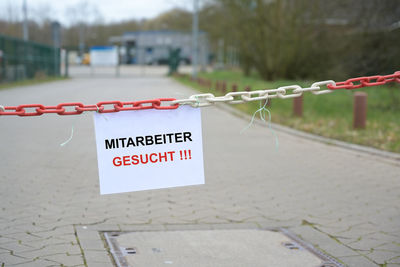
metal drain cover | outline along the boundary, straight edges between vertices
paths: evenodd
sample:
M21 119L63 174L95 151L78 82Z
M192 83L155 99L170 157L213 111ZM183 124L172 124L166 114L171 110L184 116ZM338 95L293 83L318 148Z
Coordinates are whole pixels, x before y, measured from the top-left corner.
M279 266L302 267L343 266L332 258L318 251L310 245L299 239L285 229L280 229L279 231L243 229L239 230L203 230L169 231L127 232L105 232L104 234L115 261L119 267L170 266L219 266L223 267L248 266Z

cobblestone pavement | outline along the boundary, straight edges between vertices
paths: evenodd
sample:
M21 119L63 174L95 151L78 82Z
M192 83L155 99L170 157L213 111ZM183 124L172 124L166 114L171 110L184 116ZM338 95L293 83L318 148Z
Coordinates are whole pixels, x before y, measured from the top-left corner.
M219 108L213 107L202 109L204 154L206 185L100 196L99 189L92 114L76 116L59 116L51 114L38 117L0 117L1 148L0 153L0 266L113 266L98 231L157 229L161 230L193 228L197 229L210 228L287 227L306 240L350 266L400 266L400 163L394 161L309 140L277 131L280 145L276 150L273 135L268 128L253 124L243 135L239 133L249 122ZM127 100L160 97L182 98L194 92L170 79L160 77L144 78L131 78L95 77L91 79L84 78L0 91L1 104L41 103L48 105L64 102L94 103L104 100ZM71 127L74 127L74 137L65 147L59 147L70 135Z

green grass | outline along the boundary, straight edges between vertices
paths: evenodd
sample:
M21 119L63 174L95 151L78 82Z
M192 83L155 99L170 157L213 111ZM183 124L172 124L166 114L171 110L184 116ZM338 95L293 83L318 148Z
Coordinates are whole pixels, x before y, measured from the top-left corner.
M307 92L303 94L304 98L303 107L304 107L302 119L292 116L292 99L273 99L269 109L272 115L272 121L284 125L300 130L331 138L368 146L394 152L400 152L400 86L396 84L393 86L380 86L365 88L354 90L338 90L330 94L320 95L314 95ZM212 80L214 87L217 80L225 80L230 88L233 83L238 84L239 90L244 90L245 86L250 85L252 90L269 89L281 86L296 84L309 87L313 81L284 81L284 80L269 82L264 81L255 75L246 78L241 72L227 71L218 71L220 72L202 73L198 76ZM355 130L352 128L353 110L353 95L354 91L363 91L368 93L367 128L362 130ZM204 88L184 77L176 77L177 80L198 90L204 92L209 92L219 95L214 88ZM234 106L248 114L252 114L259 108L260 102L253 102Z
M44 77L42 78L30 79L19 81L3 83L0 83L0 90L3 89L8 89L17 87L34 85L44 83L63 80L69 79L65 77Z

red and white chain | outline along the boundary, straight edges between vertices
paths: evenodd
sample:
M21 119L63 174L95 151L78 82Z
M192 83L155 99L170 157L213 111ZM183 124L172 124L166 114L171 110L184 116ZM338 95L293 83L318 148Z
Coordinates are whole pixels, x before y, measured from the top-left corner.
M298 85L283 86L276 89L271 89L251 91L230 92L222 96L215 96L210 93L193 95L186 99L164 98L129 102L113 101L106 101L91 105L87 105L78 102L70 103L62 103L55 106L45 106L41 104L25 104L17 106L0 106L0 115L37 116L49 113L55 113L59 115L78 115L88 111L95 111L101 113L108 113L131 110L155 109L160 110L175 109L182 105L190 105L193 107L200 107L209 106L219 102L225 102L231 104L235 104L277 98L285 99L299 97L305 92L310 92L317 95L330 93L338 89L346 89L350 90L365 87L382 85L393 82L400 83L400 71L396 71L394 74L369 76L349 79L342 82L336 82L332 80L321 81L314 83L309 87L302 88ZM31 109L30 113L27 109ZM320 88L325 86L326 88Z

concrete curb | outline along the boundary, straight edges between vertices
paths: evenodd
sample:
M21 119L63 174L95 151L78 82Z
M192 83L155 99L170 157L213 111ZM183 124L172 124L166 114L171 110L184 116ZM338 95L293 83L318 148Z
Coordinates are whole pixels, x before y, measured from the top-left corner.
M319 142L340 147L354 151L377 156L390 160L392 160L396 163L400 163L400 153L397 153L385 151L374 148L364 146L350 143L329 138L320 136L314 134L308 133L301 131L285 126L279 125L280 124L271 123L272 129L283 132L300 137ZM251 116L243 112L228 105L229 104L220 103L215 106L247 121L251 121ZM267 125L259 119L255 119L254 122L258 125L265 127L267 127Z

